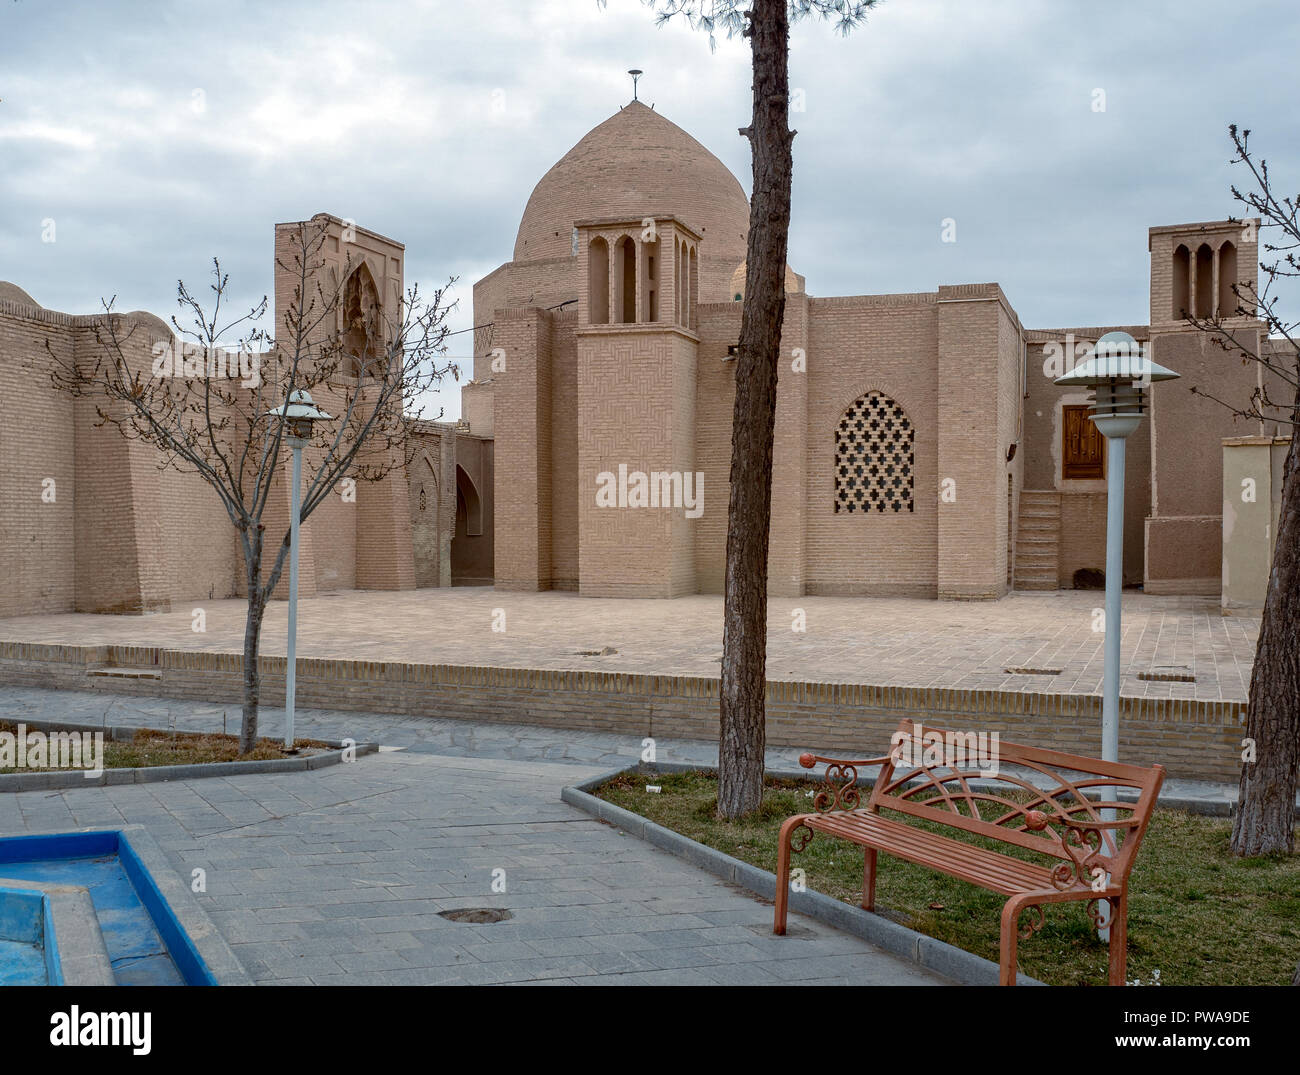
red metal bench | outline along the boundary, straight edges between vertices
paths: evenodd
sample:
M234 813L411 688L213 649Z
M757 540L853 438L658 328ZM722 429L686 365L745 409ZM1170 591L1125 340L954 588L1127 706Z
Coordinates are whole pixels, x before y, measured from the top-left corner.
M785 934L791 853L802 851L818 831L864 847L863 909L874 908L877 856L880 851L939 871L1008 897L1001 916L1000 985L1015 984L1018 939L1029 937L1044 924L1042 904L1084 900L1094 925L1103 924L1102 899L1110 904L1109 983L1125 984L1127 933L1127 886L1129 874L1165 775L1163 766L1142 767L1005 742L996 742L997 775L990 779L960 757L963 740L951 732L901 721L888 756L865 759L837 759L805 753L799 760L805 769L826 763L825 787L814 796L815 813L792 816L782 826L779 839L774 933ZM918 827L917 819L1040 853L1044 860L1029 862ZM860 766L882 766L865 806L856 783ZM1136 801L1119 801L1118 791L1127 788L1136 792ZM1032 916L1022 928L1018 919L1025 908Z

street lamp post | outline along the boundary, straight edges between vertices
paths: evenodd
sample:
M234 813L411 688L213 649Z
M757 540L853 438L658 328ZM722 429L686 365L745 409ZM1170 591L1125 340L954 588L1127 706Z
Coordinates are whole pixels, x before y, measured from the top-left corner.
M286 720L284 741L286 749L292 749L294 740L296 673L296 627L302 450L310 443L313 424L315 420L330 420L331 416L316 407L309 393L302 389L291 392L287 401L279 407L267 412L268 417L283 418L288 428L286 441L292 450L292 480L290 534L290 564L286 682Z
M1117 763L1119 748L1119 702L1121 671L1121 612L1126 440L1139 427L1147 408L1149 384L1175 378L1179 375L1154 363L1142 353L1142 346L1127 332L1110 332L1100 337L1090 358L1054 382L1059 386L1093 388L1091 419L1107 441L1108 453L1107 485L1107 528L1105 577L1104 662L1102 730L1102 759ZM1103 900L1100 933L1103 940L1109 940L1110 906ZM1103 819L1114 820L1114 810L1105 810Z

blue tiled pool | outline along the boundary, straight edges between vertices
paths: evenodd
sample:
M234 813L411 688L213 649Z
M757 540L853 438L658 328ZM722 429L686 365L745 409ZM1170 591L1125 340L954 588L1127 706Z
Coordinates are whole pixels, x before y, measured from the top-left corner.
M25 881L81 886L88 890L117 985L215 985L216 981L128 841L119 831L0 838L0 876L11 890ZM53 936L52 926L36 944L24 948L21 939L9 944L0 930L0 983L51 984L48 972L41 983L36 960L46 965L46 953L57 960L57 946L48 943ZM9 932L22 937L22 922L31 917L30 904L14 896L9 899L16 924ZM0 893L0 926L6 921L4 896Z
M41 892L0 885L0 985L59 985L63 983L49 900Z

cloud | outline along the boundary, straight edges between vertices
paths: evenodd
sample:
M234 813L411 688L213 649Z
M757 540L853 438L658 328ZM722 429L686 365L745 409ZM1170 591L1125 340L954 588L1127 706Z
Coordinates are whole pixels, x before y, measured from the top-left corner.
M227 2L174 1L149 7L73 0L58 5L4 4L0 21L0 272L51 308L87 313L115 293L121 307L171 315L177 277L201 284L214 254L228 267L238 303L250 305L271 289L273 224L330 211L406 243L408 280L431 288L459 275L452 328L470 327L472 282L509 258L527 196L548 167L631 95L627 68L643 68L639 95L708 146L749 188L749 144L736 133L748 120L751 90L747 42L707 38L676 20L661 29L639 0L523 0L507 5L434 0ZM800 91L790 261L819 295L931 290L941 284L997 280L1029 327L1138 322L1147 318L1147 227L1230 214L1227 123L1251 126L1278 177L1300 177L1299 122L1280 89L1300 35L1262 1L1216 6L1205 0L1143 8L1113 0L1071 6L1040 0L901 0L880 5L847 39L811 19L792 33L791 85ZM957 221L957 243L939 242L944 219ZM457 387L443 392L449 418L459 414ZM57 222L57 242L41 242L46 219ZM453 354L468 353L467 334L453 338Z

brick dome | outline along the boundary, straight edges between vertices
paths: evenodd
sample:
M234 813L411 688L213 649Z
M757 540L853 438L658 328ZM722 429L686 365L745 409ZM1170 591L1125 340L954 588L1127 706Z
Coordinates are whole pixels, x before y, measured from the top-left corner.
M570 257L572 227L575 220L650 212L674 214L702 234L702 255L712 258L729 258L732 265L745 257L749 205L740 183L721 161L685 131L644 104L633 101L588 133L542 177L529 198L517 235L513 259L521 261Z
M11 282L0 280L0 301L6 301L13 302L19 305L40 309L39 304L21 288Z

